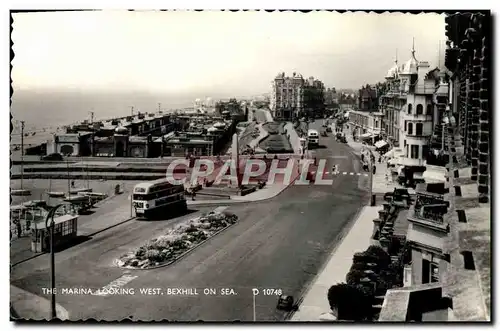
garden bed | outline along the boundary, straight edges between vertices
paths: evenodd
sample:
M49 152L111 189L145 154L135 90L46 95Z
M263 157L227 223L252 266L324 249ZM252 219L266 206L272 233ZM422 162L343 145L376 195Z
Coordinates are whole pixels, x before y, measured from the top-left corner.
M134 251L121 256L117 261L117 266L132 269L150 269L168 265L178 260L191 251L205 242L209 239L237 222L237 216L226 212L213 211L209 213L183 222L168 230L162 235L154 239L139 247Z

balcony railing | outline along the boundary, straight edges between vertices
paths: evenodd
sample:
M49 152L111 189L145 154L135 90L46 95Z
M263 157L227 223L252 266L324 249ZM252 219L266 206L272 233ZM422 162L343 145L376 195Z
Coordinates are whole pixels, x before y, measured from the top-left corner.
M427 205L415 206L414 210L413 217L419 219L427 220L440 223L444 223L444 215L447 211L447 205L443 203L439 204Z

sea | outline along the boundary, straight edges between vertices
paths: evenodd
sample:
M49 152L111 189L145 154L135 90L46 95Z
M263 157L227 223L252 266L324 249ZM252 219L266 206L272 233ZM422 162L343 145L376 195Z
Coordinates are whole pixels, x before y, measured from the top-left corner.
M60 127L91 119L91 112L94 112L94 121L109 119L116 117L122 117L131 114L131 107L134 107L134 114L152 112L156 112L160 109L164 112L170 112L175 110L193 107L196 99L206 100L209 96L213 100L236 98L246 98L241 96L233 96L228 93L209 93L212 91L198 91L170 94L153 93L132 91L92 91L77 89L53 90L55 89L35 90L18 89L14 91L11 101L11 109L13 130L12 134L20 134L21 121L25 121L25 132L49 132L56 131Z

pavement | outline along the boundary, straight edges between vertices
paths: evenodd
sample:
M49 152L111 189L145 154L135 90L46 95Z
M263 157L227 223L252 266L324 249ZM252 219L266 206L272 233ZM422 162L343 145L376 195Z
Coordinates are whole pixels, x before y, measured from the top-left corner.
M132 220L95 235L87 242L56 253L56 287L101 288L109 284L137 290L134 295L93 296L89 295L58 295L57 302L67 310L72 320L93 318L111 321L127 318L144 321L159 320L194 321L198 320L215 321L253 321L253 303L252 288L266 289L281 289L284 293L298 298L319 272L344 232L368 198L366 191L366 176L335 176L329 173L326 177L334 179L331 185L293 185L274 198L256 202L229 205L227 210L239 216L239 222L208 241L181 260L167 268L151 270L135 270L128 272L114 266L113 261L122 254L134 249L163 231L181 221L213 208L190 205L192 214L178 218L152 222ZM11 271L11 284L39 296L46 297L40 289L49 283L48 255L42 255L13 267ZM359 163L348 146L335 142L334 137L322 138L323 147L314 151L317 157L327 159L327 169L336 164L350 174L359 172ZM255 309L257 321L280 321L286 319L287 313L275 310L277 295L255 297ZM138 293L140 288L192 288L198 290L198 295L145 295ZM217 291L216 295L204 295L206 289ZM18 309L22 317L23 311Z
M370 244L370 239L373 233L373 224L372 220L378 217L378 211L383 207L377 206L371 207L366 205L361 211L350 229L342 240L334 250L322 270L307 291L300 304L298 311L294 313L291 319L292 321L311 322L321 320L321 315L330 313L330 310L327 295L329 289L332 285L345 282L345 277L349 271L352 265L353 254L357 252L361 252L367 249Z
M50 320L50 310L51 304L49 300L47 299L11 285L10 288L10 296L11 308L17 316L22 311L22 318L40 321L41 320ZM69 312L56 302L56 316L61 320L69 320ZM16 316L11 316L12 318Z
M344 129L346 136L348 146L352 148L353 152L358 156L365 155L365 159L372 153L375 157L376 172L373 176L373 193L376 194L391 192L396 188L406 188L410 194L415 194L415 190L412 188L407 188L398 184L397 179L392 173L390 168L388 168L387 163L383 161L379 164L378 161L380 154L376 151L374 146L364 144L359 141L354 141L352 137L351 129L346 130ZM333 133L335 133L335 122L331 124ZM351 125L349 125L350 129Z
M114 225L130 218L130 207L129 193L135 184L134 182L128 182L120 183L123 193L119 195L114 195L114 193L104 188L114 189L116 182L95 182L90 185L92 188L100 187L101 190L95 188L95 192L108 193L110 197L97 204L92 213L88 215L79 215L78 220L78 235L82 240L93 233ZM31 251L31 241L29 236L18 238L14 236L12 239L10 249L10 256L11 264L16 264L39 255L39 253L35 253ZM36 192L38 190L42 191L47 190L47 185L51 186L53 191L65 191L67 187L66 181L53 181L49 184L45 181L40 180L32 190ZM22 197L13 197L13 204L24 202ZM50 199L49 203L54 204L58 203L58 199ZM35 199L39 197L34 193L28 200Z

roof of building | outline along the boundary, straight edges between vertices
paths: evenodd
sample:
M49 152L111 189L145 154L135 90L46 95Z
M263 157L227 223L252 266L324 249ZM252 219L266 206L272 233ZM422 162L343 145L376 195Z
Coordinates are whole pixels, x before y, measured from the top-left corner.
M416 51L412 50L412 55L410 59L404 64L401 74L408 75L414 75L418 73L418 62L416 58L415 57L415 52Z

